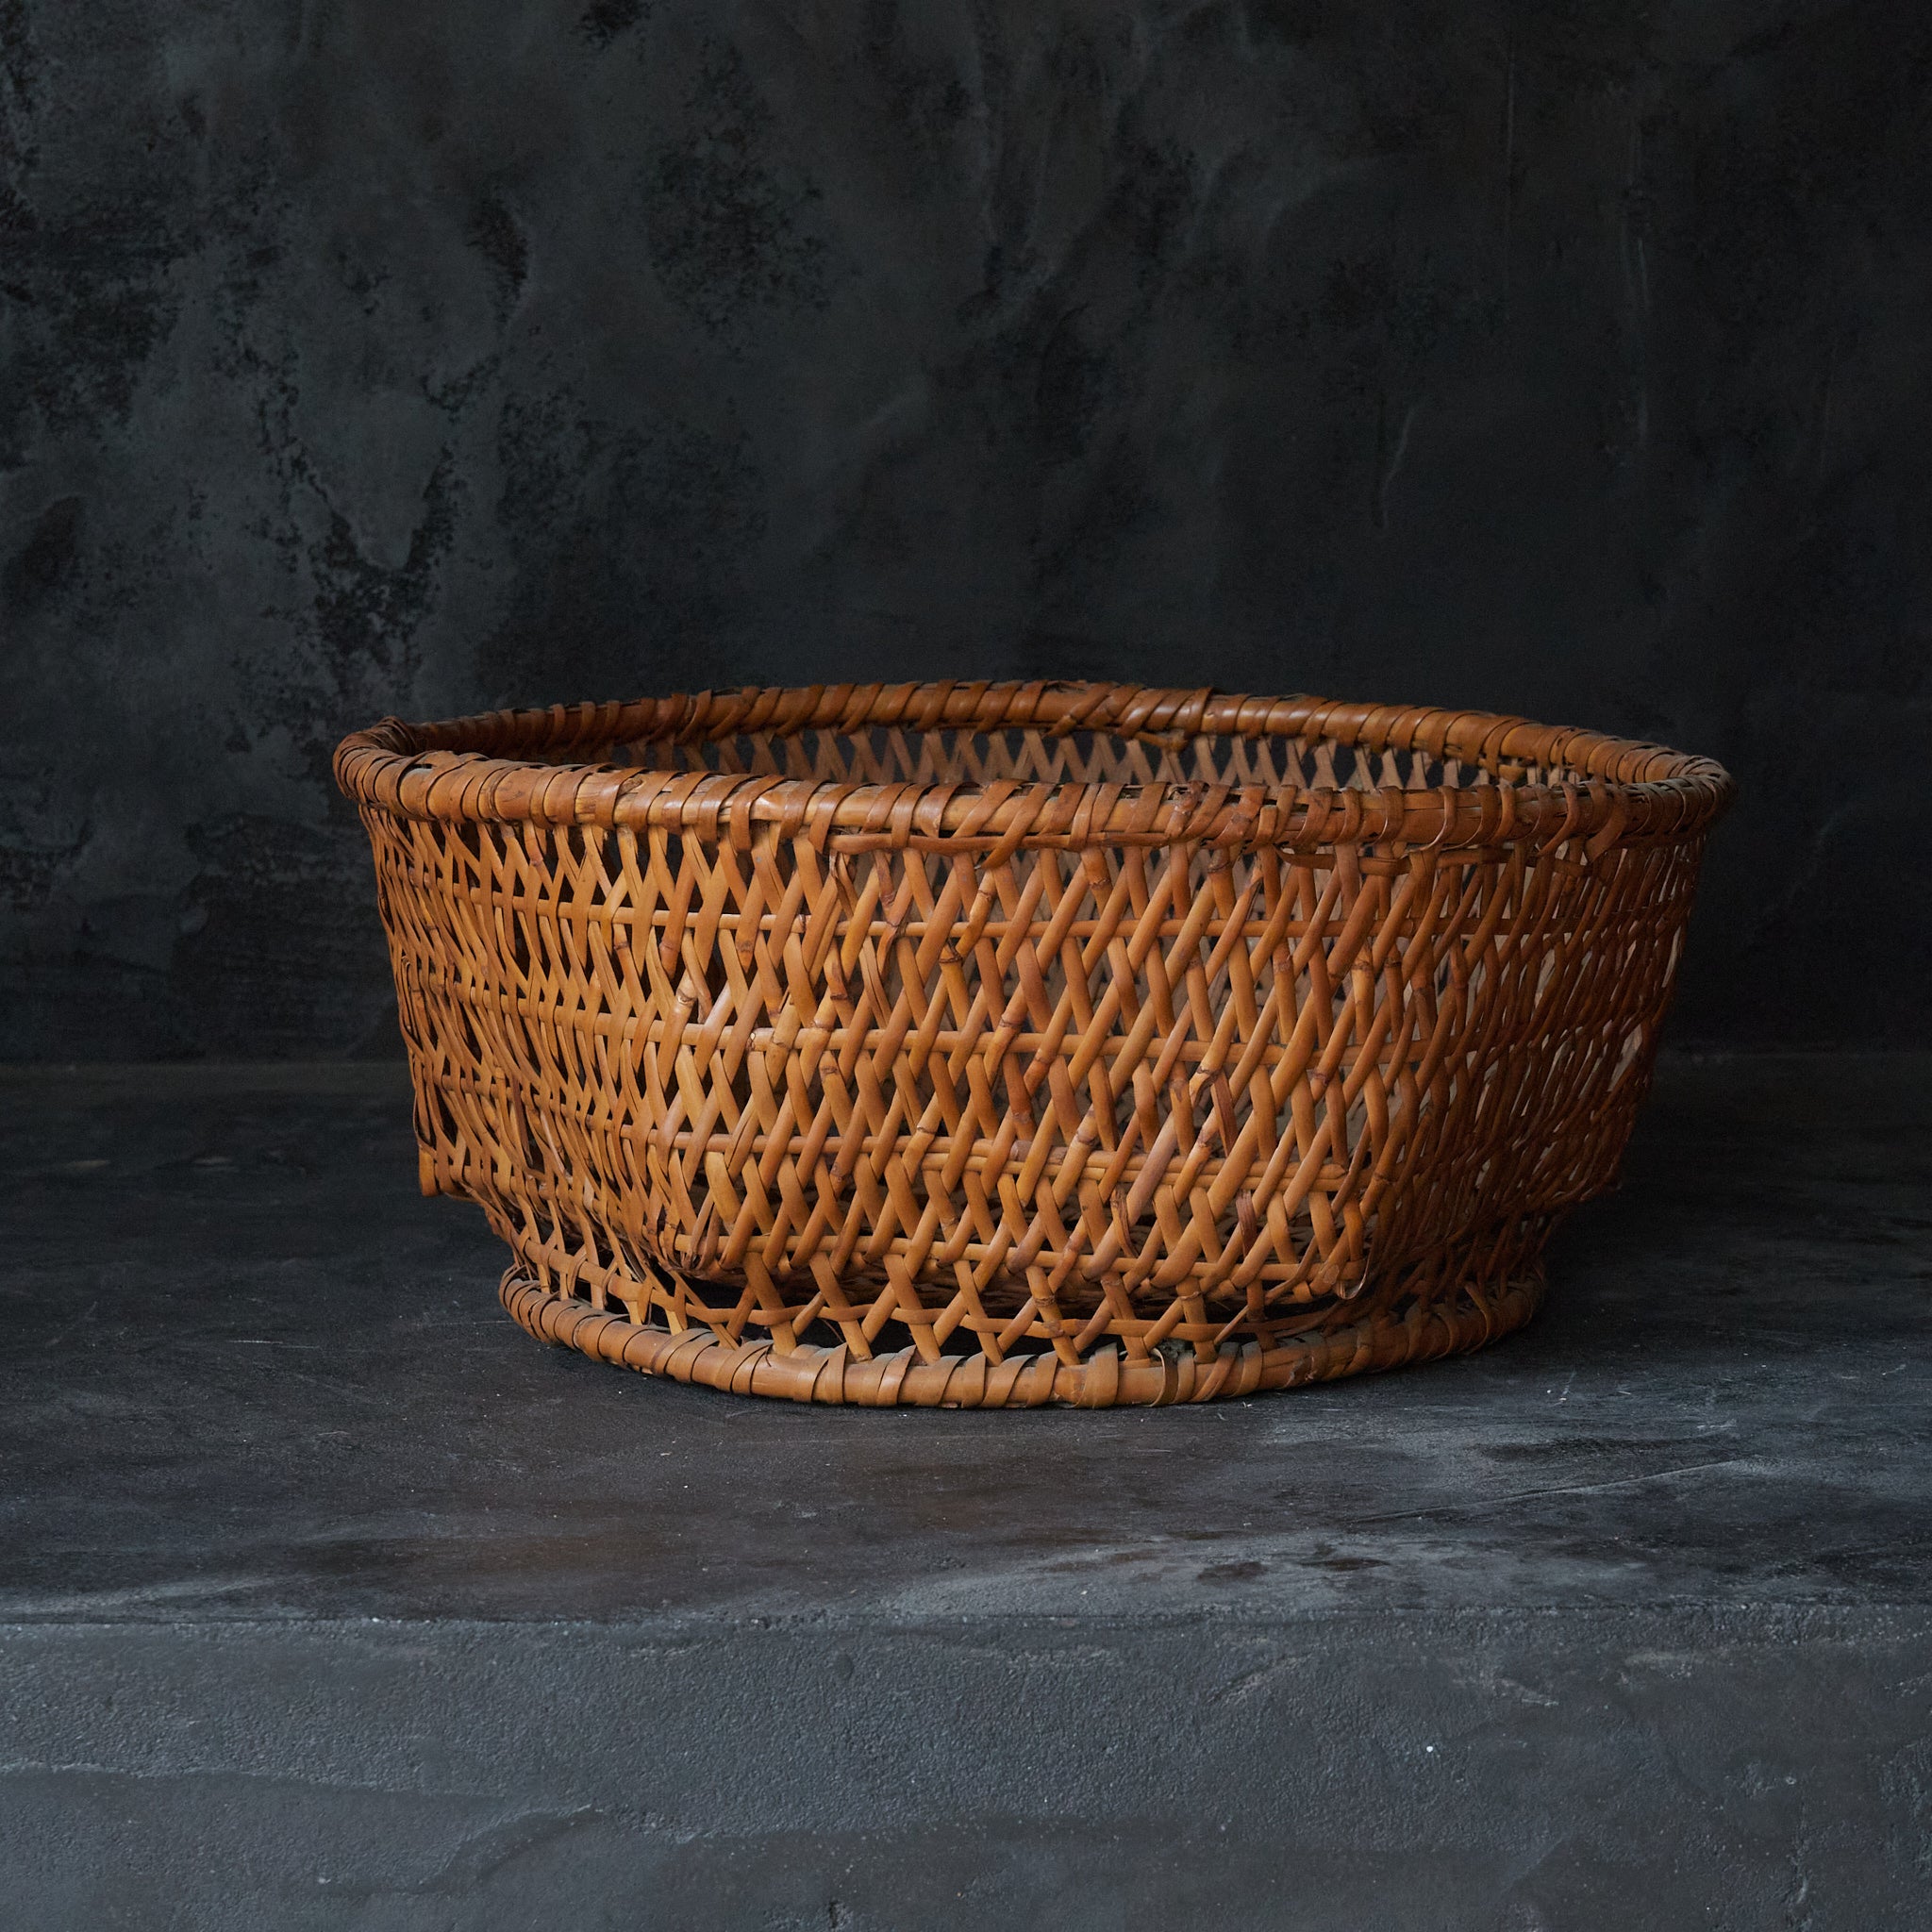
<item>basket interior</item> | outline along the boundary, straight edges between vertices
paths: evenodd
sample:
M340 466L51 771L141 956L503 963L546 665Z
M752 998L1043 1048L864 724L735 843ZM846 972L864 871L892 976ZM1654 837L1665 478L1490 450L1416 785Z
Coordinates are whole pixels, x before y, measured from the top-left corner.
M1087 729L1063 734L1029 727L979 730L877 725L854 732L810 727L790 731L758 731L689 742L646 740L604 747L597 761L639 769L681 772L699 770L852 784L1117 784L1128 786L1180 783L1303 789L1413 790L1492 785L1501 776L1519 783L1558 782L1574 774L1560 768L1514 763L1493 767L1402 746L1374 750L1327 738L1153 733L1136 736Z

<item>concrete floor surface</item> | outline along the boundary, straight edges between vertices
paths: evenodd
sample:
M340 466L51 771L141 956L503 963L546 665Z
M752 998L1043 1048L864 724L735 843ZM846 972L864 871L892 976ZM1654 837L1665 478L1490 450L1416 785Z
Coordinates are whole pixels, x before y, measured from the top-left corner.
M23 1932L75 1927L479 1928L929 1926L1459 1928L1919 1927L1932 1911L1932 1056L1667 1058L1619 1194L1582 1210L1558 1239L1545 1314L1491 1352L1404 1374L1188 1410L975 1414L808 1409L653 1382L534 1344L495 1306L501 1254L474 1210L416 1196L404 1078L394 1066L12 1069L0 1085L0 1865Z

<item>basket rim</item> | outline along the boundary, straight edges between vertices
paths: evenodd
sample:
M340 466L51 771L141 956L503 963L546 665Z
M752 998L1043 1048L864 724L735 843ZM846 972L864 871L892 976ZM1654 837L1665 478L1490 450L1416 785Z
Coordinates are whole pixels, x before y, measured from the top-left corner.
M1730 804L1736 786L1722 764L1656 744L1477 710L1351 704L1304 694L1271 698L1116 682L942 682L714 690L634 701L503 710L416 724L391 716L342 740L333 758L338 786L360 806L413 820L671 830L749 844L756 826L841 850L1195 843L1301 849L1389 841L1444 849L1585 839L1591 855L1638 838L1681 839L1701 832ZM964 780L878 782L650 770L556 758L585 746L647 741L690 744L757 732L856 731L875 726L1103 733L1176 748L1194 737L1278 737L1382 750L1422 750L1479 767L1495 781L1413 791L1251 783ZM1555 783L1527 783L1508 768L1555 767L1579 774Z

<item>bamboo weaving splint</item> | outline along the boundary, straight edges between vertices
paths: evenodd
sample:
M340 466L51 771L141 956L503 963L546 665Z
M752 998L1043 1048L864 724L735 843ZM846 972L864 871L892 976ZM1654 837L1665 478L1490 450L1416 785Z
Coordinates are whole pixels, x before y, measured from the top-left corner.
M1191 1402L1384 1368L1475 1347L1526 1322L1541 1297L1543 1243L1566 1210L1609 1185L1648 1079L1707 832L1732 792L1721 766L1657 747L1481 714L1100 684L1022 683L755 690L376 727L344 741L335 769L370 831L414 1086L423 1187L477 1201L514 1256L501 1297L533 1333L618 1363L724 1390L825 1402L974 1407Z

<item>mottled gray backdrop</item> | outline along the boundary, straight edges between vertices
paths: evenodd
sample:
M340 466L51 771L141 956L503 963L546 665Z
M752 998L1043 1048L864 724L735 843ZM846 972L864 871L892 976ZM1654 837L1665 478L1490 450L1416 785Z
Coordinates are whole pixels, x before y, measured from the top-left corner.
M1928 588L1932 23L1923 0L1251 0L1165 7L1128 0L0 0L0 1056L354 1055L394 1051L392 1013L362 840L325 775L337 736L374 718L747 681L1062 674L1481 706L1660 738L1731 762L1745 797L1714 845L1676 1037L1731 1042L1928 1039Z

